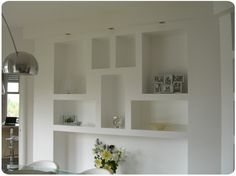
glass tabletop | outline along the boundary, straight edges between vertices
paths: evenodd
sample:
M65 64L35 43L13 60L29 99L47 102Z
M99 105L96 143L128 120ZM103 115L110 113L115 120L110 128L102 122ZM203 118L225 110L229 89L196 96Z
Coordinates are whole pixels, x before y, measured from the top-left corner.
M6 170L4 170L4 173L9 174L76 174L78 173L74 173L60 169L53 169L53 170L49 168L34 167L24 166L19 166L18 169Z

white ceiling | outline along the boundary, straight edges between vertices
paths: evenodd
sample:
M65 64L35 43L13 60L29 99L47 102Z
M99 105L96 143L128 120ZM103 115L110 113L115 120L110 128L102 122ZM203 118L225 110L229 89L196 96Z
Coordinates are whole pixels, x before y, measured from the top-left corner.
M175 1L170 2L166 1L50 1L7 1L2 6L2 10L10 26L25 28L28 34L32 32L45 33L49 32L54 33L58 32L61 33L76 30L76 31L81 30L94 29L99 26L100 28L106 27L134 25L151 23L164 20L179 20L187 18L205 17L212 14L212 2L188 1L190 2L184 1L181 2Z
M127 14L139 13L139 14L156 12L157 14L156 19L164 10L169 11L170 14L172 10L177 11L179 10L179 13L183 13L184 10L187 16L190 10L195 9L201 14L203 6L208 7L209 2L174 2L142 1L111 1L104 2L106 1L89 1L50 1L22 1L24 2L16 1L6 1L2 6L2 10L10 24L14 24L14 26L25 26L37 24L42 24L55 23L63 21L79 20L83 20L87 18L97 18L100 16L118 15Z

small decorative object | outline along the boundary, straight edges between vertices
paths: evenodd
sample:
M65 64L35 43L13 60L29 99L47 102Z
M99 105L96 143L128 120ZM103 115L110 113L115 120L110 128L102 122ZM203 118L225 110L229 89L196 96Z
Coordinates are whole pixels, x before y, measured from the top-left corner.
M109 145L103 144L98 138L93 149L93 152L95 161L95 167L98 168L102 168L106 169L112 174L116 173L116 171L120 162L125 160L126 157L126 153L124 148L120 148L118 149L113 145Z
M153 82L154 89L154 93L163 93L167 94L174 93L181 93L183 92L184 78L184 74L180 73L173 74L169 73L160 73L156 75L158 76L154 76L154 84Z
M118 116L115 116L111 119L114 121L112 121L113 123L113 127L117 128L121 128L122 122L122 118Z
M75 125L80 126L82 122L78 121L77 123L76 116L74 115L63 115L63 124L66 125Z
M75 116L73 115L69 116L71 115L63 115L63 122L67 124L70 123L74 123L75 121Z

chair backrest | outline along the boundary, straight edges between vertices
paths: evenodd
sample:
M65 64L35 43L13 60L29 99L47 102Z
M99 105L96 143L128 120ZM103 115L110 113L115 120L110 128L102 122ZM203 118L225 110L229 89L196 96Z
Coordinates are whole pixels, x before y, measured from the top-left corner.
M31 169L39 170L44 171L55 171L59 169L58 165L54 162L49 160L39 160L41 161L36 161L26 166L26 168Z
M108 170L100 168L92 168L94 169L89 169L82 172L79 174L111 174Z

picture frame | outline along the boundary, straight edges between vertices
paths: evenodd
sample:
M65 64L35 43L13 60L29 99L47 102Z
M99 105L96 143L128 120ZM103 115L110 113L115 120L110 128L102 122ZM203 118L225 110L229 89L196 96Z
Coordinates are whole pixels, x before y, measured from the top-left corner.
M154 77L154 82L157 83L164 83L164 74L159 74L155 76Z
M154 93L162 93L162 83L154 83Z
M173 85L171 84L172 85L165 84L163 85L162 86L162 91L161 92L166 94L170 94L173 93Z
M182 82L183 84L184 80L184 75L182 74L174 74L173 77L173 82Z
M174 82L173 85L173 92L176 93L182 93L183 91L183 83L181 82Z
M164 77L164 84L167 85L171 85L173 82L173 75L169 73L170 74L165 74Z

